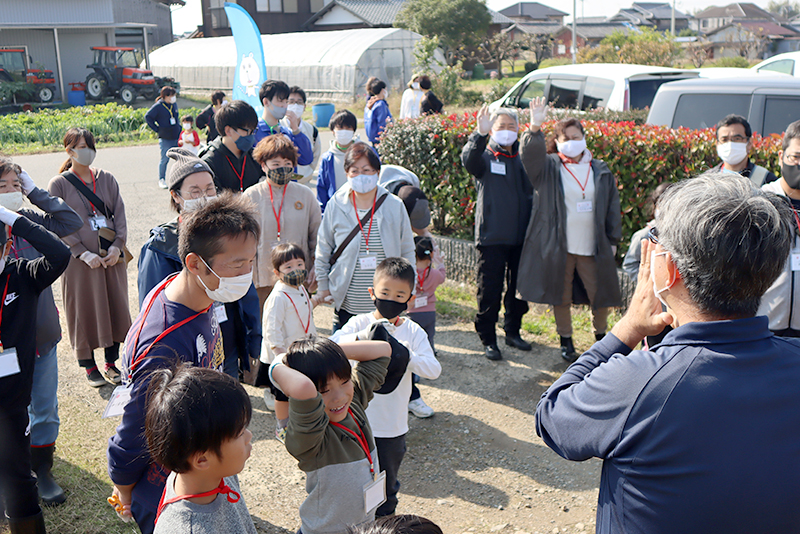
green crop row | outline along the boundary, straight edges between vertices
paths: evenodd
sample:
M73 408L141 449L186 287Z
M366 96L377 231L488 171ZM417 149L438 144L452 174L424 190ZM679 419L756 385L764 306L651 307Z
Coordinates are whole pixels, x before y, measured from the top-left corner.
M9 155L18 153L52 149L57 150L63 148L63 136L70 127L82 127L90 130L99 144L108 143L156 139L156 135L147 125L144 118L147 108L136 109L114 103L100 105L76 107L65 109L45 109L34 112L21 112L0 117L0 151ZM197 108L180 109L181 115L186 114L197 115L201 110Z

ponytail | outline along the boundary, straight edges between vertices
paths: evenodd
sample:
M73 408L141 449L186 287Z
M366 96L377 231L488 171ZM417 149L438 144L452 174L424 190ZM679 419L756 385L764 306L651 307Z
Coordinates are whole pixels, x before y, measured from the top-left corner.
M61 166L59 170L59 174L64 172L68 170L72 167L72 159L68 158Z

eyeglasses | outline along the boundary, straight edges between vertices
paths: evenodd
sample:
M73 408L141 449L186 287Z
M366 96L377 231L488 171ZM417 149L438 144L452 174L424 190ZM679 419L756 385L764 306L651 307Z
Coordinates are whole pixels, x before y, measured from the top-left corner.
M659 244L658 233L657 228L653 226L649 228L646 237L651 243L655 244Z
M216 186L212 184L204 190L198 187L194 187L190 188L187 192L189 199L197 199L203 197L212 197L217 196L218 190ZM184 194L178 191L179 196L185 199Z
M800 154L794 153L796 154L784 154L784 159L789 163L793 165L796 165L800 163Z

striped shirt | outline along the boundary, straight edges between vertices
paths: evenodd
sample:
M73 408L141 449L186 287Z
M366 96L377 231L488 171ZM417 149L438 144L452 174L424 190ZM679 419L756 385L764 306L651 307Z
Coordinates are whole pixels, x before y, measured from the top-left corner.
M376 309L367 289L372 286L375 269L362 269L360 259L369 256L376 257L376 266L384 260L386 256L383 248L378 225L373 222L371 232L368 229L368 223L364 225L364 230L369 233L369 254L367 254L366 243L366 236L362 234L359 251L359 259L356 263L355 270L341 308L354 315L372 312ZM368 210L358 210L358 219L364 218Z

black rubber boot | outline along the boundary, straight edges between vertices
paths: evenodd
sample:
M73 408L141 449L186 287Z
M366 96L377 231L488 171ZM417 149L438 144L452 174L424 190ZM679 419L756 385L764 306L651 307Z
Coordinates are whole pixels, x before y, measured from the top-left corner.
M31 468L36 473L37 479L38 493L44 505L50 506L59 505L65 502L66 498L64 492L54 479L51 472L53 464L53 460L55 445L47 447L31 447Z
M46 529L42 511L37 514L23 519L14 519L8 518L10 531L11 534L46 534Z
M561 353L562 358L566 361L571 362L575 361L577 359L573 343L571 337L564 337L560 337Z

